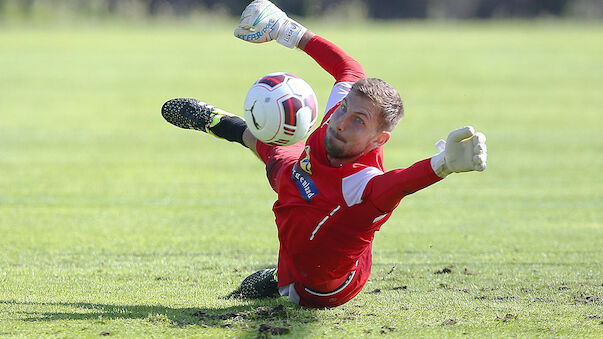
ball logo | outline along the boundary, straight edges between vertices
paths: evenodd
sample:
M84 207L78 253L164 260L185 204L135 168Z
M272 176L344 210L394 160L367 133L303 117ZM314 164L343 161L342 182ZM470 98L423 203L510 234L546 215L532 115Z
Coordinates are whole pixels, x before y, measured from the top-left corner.
M249 110L252 118L252 121L257 130L261 129L261 127L257 122L255 117L253 113L253 110L257 101L255 101Z

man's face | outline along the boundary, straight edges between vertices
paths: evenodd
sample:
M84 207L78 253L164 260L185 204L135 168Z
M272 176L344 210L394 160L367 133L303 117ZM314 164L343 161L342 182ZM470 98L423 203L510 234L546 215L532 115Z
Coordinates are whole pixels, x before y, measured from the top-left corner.
M341 105L335 110L330 118L324 140L324 144L327 154L331 160L341 164L350 162L369 152L375 148L385 143L389 138L391 134L382 130L380 112L373 102L368 99L351 91L343 100Z

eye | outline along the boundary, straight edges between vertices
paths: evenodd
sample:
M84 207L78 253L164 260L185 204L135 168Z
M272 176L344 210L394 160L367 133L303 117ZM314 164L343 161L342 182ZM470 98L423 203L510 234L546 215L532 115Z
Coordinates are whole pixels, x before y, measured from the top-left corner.
M359 124L364 125L364 121L363 119L359 117L355 117L354 120L355 122Z
M347 107L343 102L342 105L340 107L342 112L345 112L343 113L347 112Z

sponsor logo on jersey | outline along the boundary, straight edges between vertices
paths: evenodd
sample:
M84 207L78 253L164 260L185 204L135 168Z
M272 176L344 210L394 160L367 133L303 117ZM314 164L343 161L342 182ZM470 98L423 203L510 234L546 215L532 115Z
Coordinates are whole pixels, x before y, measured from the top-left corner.
M319 193L316 186L308 174L302 170L300 168L296 163L292 170L292 179L296 184L301 195L308 203Z
M313 174L311 169L310 156L310 151L311 147L308 145L305 146L306 157L301 160L300 159L299 166L302 170L310 175L312 175Z

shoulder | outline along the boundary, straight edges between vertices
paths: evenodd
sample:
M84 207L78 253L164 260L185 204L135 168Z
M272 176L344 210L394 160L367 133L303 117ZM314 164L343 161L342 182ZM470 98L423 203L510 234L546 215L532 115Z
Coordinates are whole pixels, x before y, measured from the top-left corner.
M383 171L377 167L369 166L364 166L347 175L342 178L342 193L345 201L348 207L361 203L364 192L369 181L376 176L382 175Z

